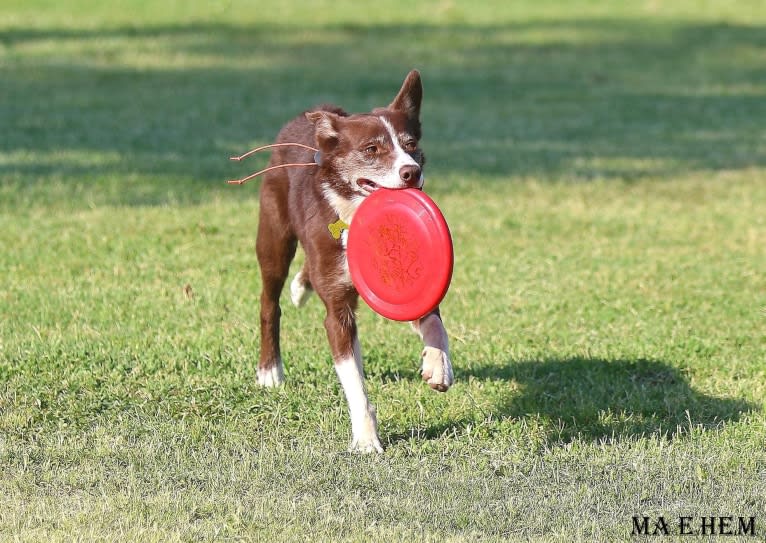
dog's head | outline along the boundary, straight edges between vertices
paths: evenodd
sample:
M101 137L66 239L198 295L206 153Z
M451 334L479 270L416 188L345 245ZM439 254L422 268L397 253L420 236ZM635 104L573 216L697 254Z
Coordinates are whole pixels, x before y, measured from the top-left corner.
M424 180L422 170L425 160L419 145L421 130L419 115L422 98L422 87L419 73L414 70L409 73L396 97L387 107L374 109L371 113L346 116L331 111L319 110L309 112L305 115L314 125L317 145L321 153L321 164L319 177L324 194L335 208L347 208L346 216L355 209L364 198L379 188L399 189L404 188L422 188Z

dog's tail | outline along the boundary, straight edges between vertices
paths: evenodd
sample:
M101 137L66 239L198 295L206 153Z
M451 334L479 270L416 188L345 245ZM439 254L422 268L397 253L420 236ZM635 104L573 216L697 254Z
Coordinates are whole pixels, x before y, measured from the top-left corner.
M296 274L291 283L290 288L291 300L296 307L302 307L308 299L313 291L309 276L305 267Z

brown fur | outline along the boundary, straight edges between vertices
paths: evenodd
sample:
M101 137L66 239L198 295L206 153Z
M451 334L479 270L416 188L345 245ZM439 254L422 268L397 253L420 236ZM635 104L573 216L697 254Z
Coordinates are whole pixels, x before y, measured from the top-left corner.
M299 280L303 287L314 289L326 307L325 327L335 364L354 355L358 344L355 317L358 295L348 275L344 243L330 235L327 227L340 217L349 223L356 205L366 196L365 186L375 186L380 175L389 175L404 187L422 184L421 172L425 159L418 142L422 134L419 115L422 92L419 73L413 71L408 76L393 102L386 108L378 108L367 114L350 115L337 107L325 105L306 112L288 123L279 133L276 143L291 142L318 147L321 152L321 165L316 167L296 167L273 170L265 175L260 191L260 211L256 250L261 270L263 288L261 296L261 345L259 372L282 371L279 341L280 315L279 300L299 241L307 257ZM427 344L447 352L446 336L437 310L413 325ZM313 162L313 151L297 147L280 147L273 152L270 165ZM451 366L448 380L430 384L436 390L446 390L451 382ZM424 379L430 379L432 371L424 369ZM391 127L398 141L391 141ZM351 202L340 206L336 202ZM434 330L426 335L422 330ZM403 155L405 163L399 168Z

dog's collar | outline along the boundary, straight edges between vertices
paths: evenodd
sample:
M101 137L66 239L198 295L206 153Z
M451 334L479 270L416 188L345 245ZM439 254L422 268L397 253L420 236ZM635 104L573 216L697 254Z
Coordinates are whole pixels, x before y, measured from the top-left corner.
M328 225L328 229L333 238L337 240L341 238L343 231L349 229L349 225L340 218L337 221Z

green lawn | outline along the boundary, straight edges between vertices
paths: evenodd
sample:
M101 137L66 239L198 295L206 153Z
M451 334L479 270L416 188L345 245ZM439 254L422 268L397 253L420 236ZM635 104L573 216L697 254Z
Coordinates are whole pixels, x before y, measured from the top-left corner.
M5 0L0 8L0 541L379 541L630 540L634 516L666 517L675 535L679 516L754 516L757 541L766 535L766 8L758 1L534 2L334 2L128 2ZM314 104L331 101L358 112L389 102L412 67L423 72L427 189L447 215L455 241L456 269L442 312L451 337L456 384L446 395L431 391L418 376L419 343L408 327L382 319L363 306L359 318L369 394L376 405L385 455L349 455L349 421L322 327L323 309L316 298L300 311L284 300L283 341L287 386L267 391L256 386L259 275L253 250L257 220L257 183L232 188L224 180L254 171L266 157L241 166L226 157L271 140L284 122Z

